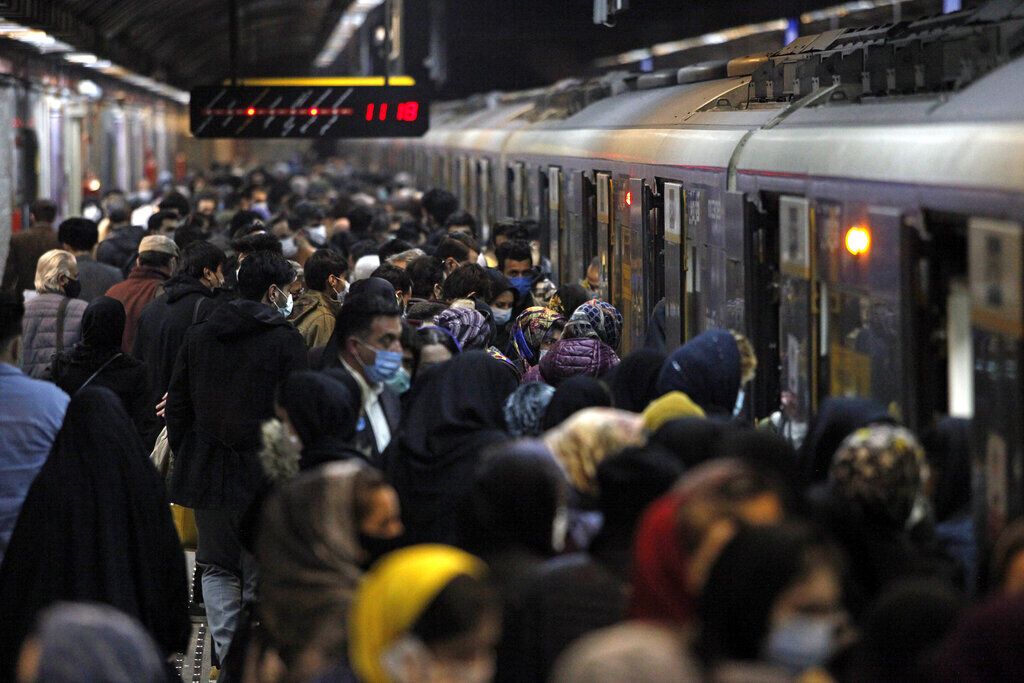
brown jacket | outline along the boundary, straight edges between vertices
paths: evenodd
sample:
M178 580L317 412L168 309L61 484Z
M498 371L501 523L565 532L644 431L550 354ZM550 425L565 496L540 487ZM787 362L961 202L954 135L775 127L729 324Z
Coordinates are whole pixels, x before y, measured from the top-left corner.
M296 304L297 311L291 319L292 323L301 334L308 349L324 346L330 339L333 333L337 316L340 306L335 299L317 291L309 290Z
M13 291L34 290L34 280L38 259L46 252L60 247L55 232L49 223L39 223L34 226L11 236L10 247L0 288Z
M135 265L127 279L113 286L107 291L106 295L120 301L125 308L126 320L122 345L122 350L126 353L131 353L133 348L139 319L145 306L162 293L164 283L169 277L164 271L152 267Z

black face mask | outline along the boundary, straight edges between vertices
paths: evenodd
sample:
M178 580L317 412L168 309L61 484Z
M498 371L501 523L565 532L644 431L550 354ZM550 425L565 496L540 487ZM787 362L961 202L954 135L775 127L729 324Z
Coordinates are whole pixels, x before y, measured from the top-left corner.
M359 544L366 554L365 560L360 564L364 570L368 570L376 561L386 554L403 546L402 537L391 539L385 539L373 536L369 536L362 532L358 532L358 538Z
M64 285L63 289L66 296L70 298L77 298L81 292L81 282L77 279L70 280Z

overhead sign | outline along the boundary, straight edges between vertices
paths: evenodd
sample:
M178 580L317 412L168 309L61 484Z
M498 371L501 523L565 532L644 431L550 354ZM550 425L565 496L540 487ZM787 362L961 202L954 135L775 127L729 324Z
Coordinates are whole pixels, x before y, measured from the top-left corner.
M429 104L421 87L400 85L361 85L357 79L351 86L343 80L321 84L311 80L288 85L257 85L196 87L190 93L190 128L193 136L203 138L339 138L420 137L429 129Z

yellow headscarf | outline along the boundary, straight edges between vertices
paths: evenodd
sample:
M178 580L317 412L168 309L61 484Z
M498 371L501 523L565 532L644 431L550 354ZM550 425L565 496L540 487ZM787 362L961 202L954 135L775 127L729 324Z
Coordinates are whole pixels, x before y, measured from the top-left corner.
M643 446L647 439L643 431L640 416L630 412L606 407L592 407L578 411L561 424L545 433L542 438L565 472L572 486L578 491L593 496L598 495L597 476L597 467L605 458L616 454L629 446Z
M698 405L685 393L678 391L672 391L651 402L642 414L643 424L645 430L650 433L657 431L661 426L668 422L676 419L697 417L698 418L705 418L705 411Z
M368 683L390 683L391 679L386 673L380 660L383 653L404 633L411 628L434 599L454 578L463 575L482 577L486 571L484 563L474 556L452 547L443 545L417 545L391 553L381 560L366 577L356 595L349 619L349 652L352 665L361 681Z

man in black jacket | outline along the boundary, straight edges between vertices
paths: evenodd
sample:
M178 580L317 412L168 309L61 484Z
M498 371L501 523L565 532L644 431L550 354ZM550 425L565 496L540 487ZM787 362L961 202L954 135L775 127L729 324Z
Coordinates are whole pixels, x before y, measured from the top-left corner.
M209 243L200 241L188 245L183 251L180 265L176 274L163 285L164 293L145 306L139 319L132 355L146 364L153 407L167 392L176 359L189 327L206 319L221 302L216 296L225 279L223 268L227 260L224 251Z
M199 539L196 561L203 569L203 591L208 622L218 658L225 661L244 601L252 600L255 583L255 560L240 544L242 518L264 483L258 458L261 422L274 416L275 388L291 372L308 368L306 349L301 336L286 319L293 302L288 289L296 273L281 255L259 251L244 259L238 275L239 298L216 308L205 321L192 326L187 332L172 375L166 407L169 446L175 455L169 488L171 502L194 508Z

